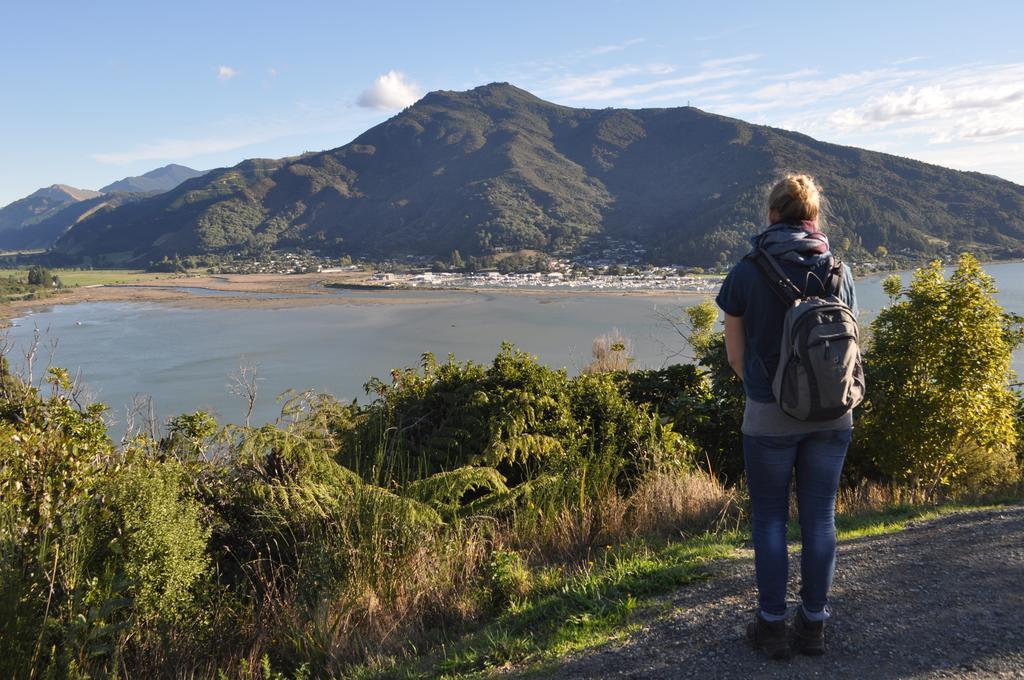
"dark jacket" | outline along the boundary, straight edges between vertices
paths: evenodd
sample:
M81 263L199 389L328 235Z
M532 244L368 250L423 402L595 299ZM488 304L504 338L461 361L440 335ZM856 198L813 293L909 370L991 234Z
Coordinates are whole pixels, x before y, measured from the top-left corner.
M765 276L753 261L745 257L730 270L716 298L716 303L726 314L742 318L746 343L744 356L743 379L747 398L761 402L771 402L775 400L770 386L778 364L784 316L788 308L771 288ZM815 268L806 267L787 261L780 261L781 266L792 281L808 295L819 295L823 292L821 284L827 269L827 263ZM857 315L858 311L853 279L849 268L843 265L843 276L838 296Z

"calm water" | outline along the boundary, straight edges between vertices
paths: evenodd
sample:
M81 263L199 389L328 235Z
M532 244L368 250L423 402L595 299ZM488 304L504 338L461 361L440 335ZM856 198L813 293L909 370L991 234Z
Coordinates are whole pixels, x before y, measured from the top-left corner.
M574 374L590 360L592 339L615 328L632 339L639 367L656 367L682 360L669 355L682 349L682 340L658 315L698 301L697 297L633 297L579 293L533 295L451 291L415 291L424 304L380 304L376 299L402 293L346 291L354 303L279 309L241 308L185 308L149 303L91 303L63 306L17 319L8 334L15 347L11 357L14 363L30 341L35 327L45 331L43 356L56 340L53 364L79 370L93 397L110 405L115 434L123 427L125 408L136 395L151 395L161 418L200 408L211 410L224 420L238 422L245 415L241 401L226 388L241 364L258 366L260 391L254 421L271 421L281 410L275 396L291 388L324 390L341 398L367 400L361 386L372 376L386 378L392 368L416 365L422 352L433 351L441 360L451 351L459 359L490 362L503 340L509 340L550 366L565 367ZM1000 288L1000 300L1009 310L1024 314L1024 263L989 266ZM857 284L862 318L871 319L887 301L877 276ZM1018 355L1015 368L1024 368Z

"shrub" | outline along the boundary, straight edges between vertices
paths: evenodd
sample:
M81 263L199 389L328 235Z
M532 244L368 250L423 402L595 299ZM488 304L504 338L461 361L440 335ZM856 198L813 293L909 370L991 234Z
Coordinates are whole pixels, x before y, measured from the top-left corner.
M524 597L530 592L532 585L532 575L526 562L518 552L509 550L496 550L492 554L488 564L489 572L489 578L495 603L499 605L507 604L515 599Z
M104 572L120 570L129 585L128 592L133 599L134 613L138 623L149 624L159 621L174 623L197 614L195 604L198 585L210 566L206 548L211 530L201 523L202 510L197 502L187 496L185 470L177 461L158 462L143 460L117 471L104 486L109 499L103 511L112 515L113 536L107 544L109 564L104 566Z
M860 434L879 469L891 479L933 493L942 488L986 488L1017 477L1020 471L1014 459L1018 434L1015 421L1016 398L1010 386L1010 365L1015 335L995 298L994 282L971 255L962 255L955 273L947 280L938 261L916 272L909 288L900 292L888 281L886 287L895 303L881 312L872 325L872 340L866 357L869 391L860 424L864 431Z
M105 469L114 452L101 418L104 407L98 403L83 410L76 408L67 371L52 369L48 372L49 397L8 373L5 359L0 396L0 605L0 676L15 677L27 676L29 668L65 668L70 661L62 641L65 627L92 603L86 594L102 589L89 583L86 561L89 555L87 540L92 534L79 523L85 508L93 505ZM95 618L85 623L99 625Z
M363 420L351 430L350 445L342 450L339 459L371 482L397 485L467 465L497 468L510 488L546 473L561 473L583 459L614 460L619 469L612 483L625 484L649 463L654 450L669 455L681 451L677 437L643 406L626 399L612 374L583 375L569 380L565 371L548 369L523 352L505 343L490 367L452 359L439 365L430 354L423 356L422 372L411 368L393 371L391 385L373 379L366 388L377 396Z
M720 313L712 300L705 300L698 304L684 308L682 318L664 317L674 330L684 337L693 350L693 357L699 366L691 368L675 366L664 369L658 380L668 379L679 388L676 399L662 402L672 408L674 429L697 445L698 464L705 466L709 473L724 481L735 484L742 478L744 463L740 430L742 422L745 399L743 385L728 363L723 332L714 329ZM633 387L631 393L637 397L646 398Z

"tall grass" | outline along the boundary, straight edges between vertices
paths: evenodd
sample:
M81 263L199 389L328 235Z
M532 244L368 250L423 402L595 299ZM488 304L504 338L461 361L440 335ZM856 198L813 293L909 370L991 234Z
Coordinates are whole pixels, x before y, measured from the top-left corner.
M635 361L633 341L625 336L616 328L610 332L597 337L592 344L593 361L584 368L584 372L593 373L616 371L628 371Z

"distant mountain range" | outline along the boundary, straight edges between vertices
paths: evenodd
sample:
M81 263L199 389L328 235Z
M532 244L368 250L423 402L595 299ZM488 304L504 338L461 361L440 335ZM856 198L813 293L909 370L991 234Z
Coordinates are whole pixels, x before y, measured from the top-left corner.
M186 180L203 175L204 171L198 171L188 167L176 164L170 164L146 173L140 176L128 177L108 185L100 189L100 193L111 193L115 192L134 193L164 192L173 189Z
M652 261L704 265L730 260L748 249L746 238L763 226L765 189L787 169L816 175L830 200L829 232L833 242L848 253L862 255L881 247L923 256L970 249L997 256L1024 255L1024 187L992 176L952 170L895 156L821 142L798 133L752 124L689 107L653 109L578 109L552 104L508 84L492 84L464 92L436 91L343 147L279 160L255 159L195 177L162 194L98 210L82 218L59 239L54 249L64 257L102 263L145 263L166 255L293 247L380 257L410 254L445 256L457 248L464 256L525 248L572 253L593 236L603 235L642 243Z
M39 190L0 209L0 250L18 250L50 247L67 229L100 209L111 209L126 202L173 189L186 179L201 176L203 172L179 165L171 164L136 177L127 177L104 187L99 191L80 189L62 184L56 184ZM144 194L130 197L116 194Z
M55 184L49 187L39 189L28 196L13 202L0 210L0 231L17 228L46 217L69 203L79 201L98 196L99 192L78 189L67 185Z

